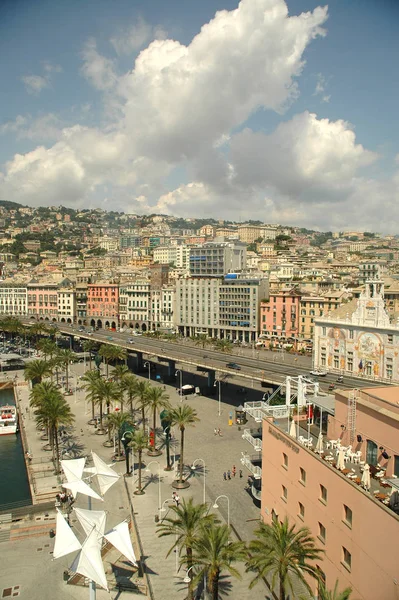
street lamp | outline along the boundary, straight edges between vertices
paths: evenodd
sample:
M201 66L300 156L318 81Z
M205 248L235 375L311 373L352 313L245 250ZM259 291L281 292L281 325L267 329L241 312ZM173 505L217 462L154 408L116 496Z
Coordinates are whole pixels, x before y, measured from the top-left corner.
M218 384L218 416L221 416L221 380L217 380L216 379L215 384Z
M163 501L160 509L160 512L165 512L167 510L164 505L168 502L173 502L173 498L167 498L167 499Z
M191 583L191 578L188 576L191 570L192 568L193 570L194 565L192 565L186 572L185 576L183 580L184 583L189 584Z
M182 387L182 374L183 376L182 370L176 370L175 375L179 374L180 384L180 402L184 401L183 400Z
M146 469L146 473L151 473L150 469L149 468L151 464L156 463L158 466L158 501L159 505L158 509L159 513L159 520L161 517L161 511L162 507L161 496L161 466L159 462L160 461L153 460L147 465Z
M191 466L191 470L195 470L196 468L196 462L201 461L203 465L203 477L204 475L203 484L203 502L205 505L206 499L206 466L205 462L202 458L198 458L193 461L193 462Z
M229 498L227 495L223 494L217 497L213 505L213 508L219 508L219 506L217 503L217 501L221 498L225 498L227 501L227 524L229 528L230 526L230 503Z
M151 381L151 363L148 361L147 360L144 364L144 367L148 367L148 380Z

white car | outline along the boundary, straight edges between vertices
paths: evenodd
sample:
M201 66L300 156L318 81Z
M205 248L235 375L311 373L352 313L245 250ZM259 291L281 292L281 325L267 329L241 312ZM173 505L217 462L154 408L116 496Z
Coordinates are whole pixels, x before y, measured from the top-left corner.
M327 375L327 371L324 371L318 370L317 369L315 370L310 371L310 375L316 376L317 377L323 377Z

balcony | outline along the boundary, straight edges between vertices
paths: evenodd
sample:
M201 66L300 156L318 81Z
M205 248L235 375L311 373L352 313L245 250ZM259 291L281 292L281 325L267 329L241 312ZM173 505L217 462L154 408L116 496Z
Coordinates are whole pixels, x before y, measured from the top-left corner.
M261 455L253 455L251 456L246 453L242 452L240 461L242 465L248 469L252 474L255 479L261 479L262 475L261 462Z
M249 415L255 419L255 421L259 423L263 421L263 419L268 417L272 417L276 419L280 419L287 418L292 412L294 408L292 405L288 407L286 405L274 406L269 406L266 402L260 401L254 402L246 402L244 405L244 411Z
M260 428L256 430L249 429L245 429L242 438L246 440L253 446L256 451L261 451L262 449L262 441L261 437L256 437L252 434L256 432L256 433L261 435L261 430Z

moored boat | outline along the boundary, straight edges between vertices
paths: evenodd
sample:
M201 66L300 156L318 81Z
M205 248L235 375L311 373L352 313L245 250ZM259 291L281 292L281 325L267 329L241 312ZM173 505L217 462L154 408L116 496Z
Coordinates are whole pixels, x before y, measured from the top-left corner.
M2 405L0 408L0 435L15 434L18 428L18 419L16 407L12 405Z

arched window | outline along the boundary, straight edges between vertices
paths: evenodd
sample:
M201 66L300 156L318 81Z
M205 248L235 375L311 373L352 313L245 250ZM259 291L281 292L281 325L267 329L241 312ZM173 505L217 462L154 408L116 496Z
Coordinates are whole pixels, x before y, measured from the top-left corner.
M369 465L373 465L376 466L378 461L378 448L377 444L373 441L371 440L367 440L367 446L366 461Z

